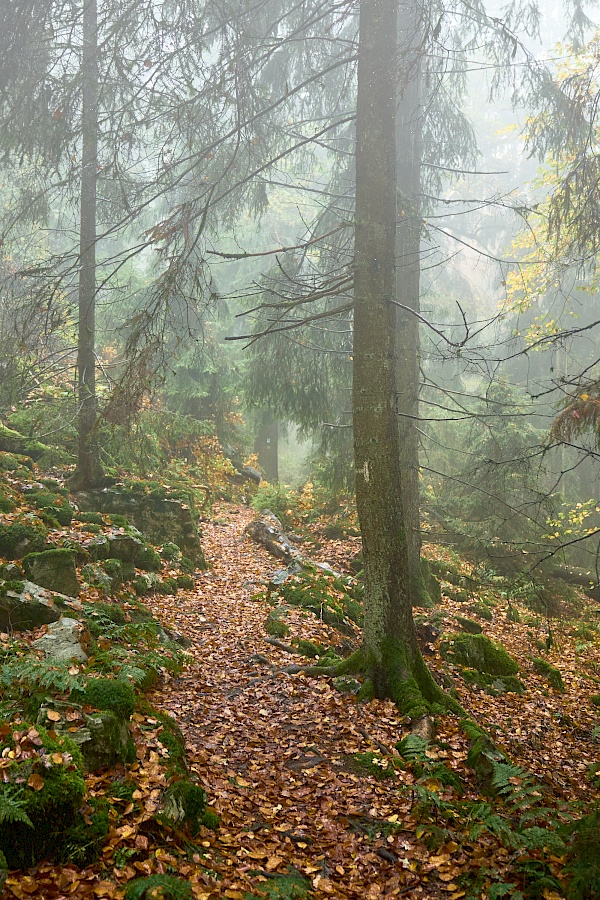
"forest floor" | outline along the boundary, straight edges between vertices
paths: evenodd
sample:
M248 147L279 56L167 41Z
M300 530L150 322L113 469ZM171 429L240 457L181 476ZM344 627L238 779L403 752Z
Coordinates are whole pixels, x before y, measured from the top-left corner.
M377 700L365 704L335 690L331 680L281 671L302 659L266 641L265 620L271 609L263 591L278 563L243 533L254 511L222 504L203 527L208 569L196 577L196 589L168 597L152 596L143 600L163 624L191 640L184 671L163 681L150 695L151 704L169 714L184 732L190 770L199 778L221 823L215 831L203 827L193 844L175 834L158 845L147 825L165 781L160 768L162 748L154 719L137 712L132 719L138 759L132 768L140 803L130 804L107 840L100 862L84 870L44 863L27 873L11 873L5 885L5 897L123 897L126 885L142 875L168 872L181 875L199 900L266 898L415 898L538 897L553 900L563 897L564 845L551 837L560 824L589 810L599 796L595 780L588 772L600 759L597 710L590 698L600 690L600 646L595 624L581 626L594 614L592 601L571 623L528 615L517 599L508 604L498 591L492 621L481 619L485 634L499 641L517 659L526 692L495 695L456 676L453 680L459 700L472 718L490 733L516 767L507 772L502 796L486 801L467 762L469 743L454 715L438 718L436 742L410 760L399 757L394 745L409 733L408 723L391 703ZM327 646L340 645L340 633L300 608L288 611L286 645L300 638ZM343 570L359 541L324 541L312 556ZM530 664L550 634L553 640L548 660L560 669L566 690L555 690ZM441 631L456 631L455 617L466 610L449 588L435 614ZM440 680L454 673L431 643L427 660ZM90 794L104 794L107 775L88 778Z

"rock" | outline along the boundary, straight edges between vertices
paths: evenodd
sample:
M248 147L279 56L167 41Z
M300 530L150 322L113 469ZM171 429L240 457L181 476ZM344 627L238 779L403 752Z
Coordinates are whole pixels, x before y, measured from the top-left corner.
M81 640L85 625L74 618L62 617L49 625L47 633L33 643L34 647L43 651L44 657L54 659L58 661L78 660L83 662L87 661L88 657L82 645Z
M25 581L20 584L13 582L14 587L0 587L0 632L32 630L46 624L50 624L59 620L65 609L82 610L82 606L80 602L70 597L46 590L42 587L29 581Z
M21 568L16 563L7 563L0 566L0 579L4 581L24 580L24 574Z
M80 592L80 587L77 577L75 565L75 555L73 550L61 548L26 555L23 560L23 567L29 579L35 583L53 591L75 598Z
M144 493L125 493L114 488L81 492L74 495L80 510L122 515L135 525L149 541L158 546L167 543L175 543L184 555L193 560L196 566L204 568L206 564L200 541L200 536L195 524L190 508L179 500L162 498Z
M284 569L278 569L271 575L267 587L267 591L284 584L291 576L301 573L303 570L302 566L296 561Z
M111 578L100 566L90 563L82 567L81 574L87 584L98 589L107 594L110 594L113 582Z
M135 752L127 721L109 709L91 713L84 713L80 705L53 699L41 706L37 720L38 724L53 730L58 734L65 734L78 746L82 755L86 772L92 772L115 765L116 763L133 761ZM47 717L50 710L60 714L62 718L57 722Z
M253 540L262 546L275 557L288 561L299 558L299 552L290 542L282 530L281 524L272 514L268 516L263 515L246 526L245 533Z
M496 676L507 676L516 675L519 670L518 664L502 646L482 634L471 634L467 633L452 635L440 645L440 652L443 658L447 658L452 662L478 671L484 674Z
M123 562L130 562L135 563L137 556L141 553L144 543L142 537L134 534L122 533L112 533L108 535L108 557L121 560Z

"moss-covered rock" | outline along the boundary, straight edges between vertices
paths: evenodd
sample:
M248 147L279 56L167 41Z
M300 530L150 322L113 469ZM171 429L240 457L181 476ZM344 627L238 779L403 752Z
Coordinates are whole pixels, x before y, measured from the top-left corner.
M183 590L193 590L195 587L195 582L194 578L190 575L186 574L181 574L176 577L176 582L178 589Z
M36 483L23 486L22 490L27 502L50 518L55 520L62 526L69 526L73 517L73 509L68 498L68 491L60 486L59 482L47 480L45 484Z
M516 675L519 670L518 664L500 644L481 634L467 634L452 634L448 639L442 642L440 649L442 656L453 662L489 675L503 676L508 675Z
M160 552L162 558L167 561L175 561L181 557L181 551L180 547L176 544L172 542L166 542L163 546Z
M289 635L289 626L282 621L282 616L286 615L286 611L285 607L277 607L269 613L265 622L265 629L269 635L280 638Z
M47 531L41 524L32 524L25 522L14 522L6 525L0 525L0 557L10 560L19 559L28 553L41 551L46 543Z
M84 711L84 707L70 698L68 702L54 698L42 704L38 713L38 724L53 729L54 733L66 735L77 745L81 754L85 771L93 772L122 763L132 763L135 759L135 749L126 718L110 710L101 710L97 712ZM80 697L82 692L75 692L70 697ZM49 710L54 718L48 719ZM56 712L61 716L57 722Z
M207 806L207 797L203 788L199 785L187 780L181 780L175 782L168 787L163 796L159 817L170 824L180 827L187 827L192 834L196 834L203 823L203 819Z
M83 814L78 815L74 823L66 830L63 841L57 855L58 861L83 868L96 862L106 842L110 829L109 806L103 798L91 798L89 806L83 810Z
M154 548L147 544L143 545L135 559L135 563L136 567L150 572L159 572L163 564L161 558Z
M506 693L515 693L522 694L525 690L525 686L517 676L512 675L496 676L483 673L474 669L465 669L461 671L461 676L465 682L483 688L489 695L496 696Z
M90 563L83 566L80 571L81 576L89 586L94 587L103 592L109 594L114 583L111 578L100 566Z
M11 453L4 451L0 451L0 472L15 472L21 469L31 470L33 467L33 462L31 457L23 455Z
M85 793L82 756L74 741L60 735L53 737L42 727L30 725L10 726L0 724L0 752L6 759L8 752L18 749L19 755L3 771L3 779L0 783L0 793L3 807L8 810L0 834L0 850L4 855L10 868L27 868L46 858L55 856L64 839L64 833L75 821Z
M562 693L565 693L565 685L560 671L546 660L540 657L534 657L532 660L532 665L535 671L546 679L554 689Z
M64 548L60 548L29 554L23 558L23 568L30 580L50 590L69 596L74 597L80 593L80 587L77 577L74 551Z
M38 627L55 622L60 618L62 613L56 602L56 597L36 584L28 581L14 580L0 583L0 630L5 632L31 630ZM64 601L71 599L63 596Z
M463 631L473 634L481 634L483 630L481 625L473 620L461 615L455 615L455 621Z
M123 719L129 719L135 709L135 695L130 683L125 681L105 678L89 679L84 694L84 698L87 703L100 710L110 710Z

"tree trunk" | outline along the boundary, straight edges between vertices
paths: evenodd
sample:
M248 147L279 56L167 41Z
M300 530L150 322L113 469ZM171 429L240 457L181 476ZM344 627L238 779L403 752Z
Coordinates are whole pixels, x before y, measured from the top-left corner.
M420 209L422 140L421 136L422 102L422 26L418 6L402 2L399 7L398 47L400 68L396 128L396 161L398 200L396 240L396 326L397 352L396 375L397 405L402 477L402 498L407 539L410 595L412 605L431 605L420 558L421 546L419 486L419 434L418 430L420 367L419 354L419 321L413 313L420 310L420 255L421 221Z
M97 422L95 331L96 271L96 238L98 117L97 0L85 0L83 10L83 40L81 68L83 101L82 116L82 144L78 305L79 320L78 335L78 461L72 482L78 489L92 487L102 480L102 471L96 434Z
M279 424L270 411L264 411L259 414L258 425L254 449L258 456L258 463L264 474L266 480L271 484L275 484L279 481L278 468L278 448Z
M409 586L410 578L407 529L403 514L399 435L396 412L395 267L396 237L396 152L397 0L361 0L357 104L354 357L353 368L353 410L357 506L363 541L365 580L365 615L363 647L353 665L362 665L370 677L375 696L391 696L405 712L417 719L429 710L428 701L440 701L444 696L429 674L421 656L412 617Z

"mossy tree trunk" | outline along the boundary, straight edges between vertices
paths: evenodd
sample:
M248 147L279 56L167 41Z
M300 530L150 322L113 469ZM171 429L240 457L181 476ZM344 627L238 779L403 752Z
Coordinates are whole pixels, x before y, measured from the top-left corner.
M396 154L397 0L361 0L360 13L357 114L356 181L354 358L353 367L353 411L357 506L363 541L365 580L365 615L363 648L350 665L364 668L372 682L375 695L392 697L404 711L414 717L425 714L431 703L444 702L444 694L433 680L420 654L411 610L409 544L402 500L401 453L396 411L396 370L397 366L395 290L396 216Z
M78 337L78 453L77 468L72 480L74 486L79 489L91 487L100 483L103 478L96 433L97 419L95 331L96 284L96 223L98 155L98 59L97 0L85 0L83 8L83 37L81 67L83 103L82 110L82 143L78 312L79 316Z

